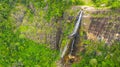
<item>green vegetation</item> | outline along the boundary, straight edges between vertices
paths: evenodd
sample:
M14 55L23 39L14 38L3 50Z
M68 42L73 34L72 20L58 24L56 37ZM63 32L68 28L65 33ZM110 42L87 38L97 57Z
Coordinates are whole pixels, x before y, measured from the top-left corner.
M119 67L120 61L120 55L119 57L120 51L119 50L120 46L120 42L116 42L112 44L112 48L110 45L107 45L103 42L95 42L87 40L88 41L84 41L84 44L87 44L85 48L86 49L85 53L80 53L80 55L82 58L79 63L77 63L73 64L73 67Z
M44 44L38 44L30 40L26 39L24 39L24 38L20 36L20 37L16 39L15 36L13 40L14 41L12 41L8 43L7 42L2 44L0 44L0 51L1 49L0 54L0 60L1 58L0 62L0 66L2 67L6 67L11 66L9 67L14 66L26 66L24 67L29 66L43 67L47 67L47 66L51 67L55 67L55 60L57 59L58 53L59 52L55 51L49 49L42 45L46 45Z
M21 32L25 32L28 28L28 26L20 26L19 29L16 29L15 20L11 15L11 12L19 11L20 10L15 10L16 6L20 5L24 6L22 9L24 10L24 7L25 7L26 14L27 15L29 16L29 22L33 22L34 15L34 11L31 9L37 9L44 10L47 6L47 10L45 14L45 18L49 21L53 18L55 17L56 19L62 16L65 9L66 9L71 6L76 4L77 5L82 4L83 2L79 0L72 0L68 1L62 0L41 0L37 1L31 0L18 0L20 1L14 0L2 0L4 1L0 1L0 60L0 67L10 67L14 66L16 67L21 66L30 67L28 66L39 67L56 67L56 66L55 62L57 61L57 57L59 57L58 51L55 51L50 49L46 47L46 44L39 44L29 39L28 40L24 34L21 34ZM28 8L31 3L34 5L34 8ZM40 15L43 15L43 13L41 10Z
M46 16L48 20L49 20L54 17L56 19L57 19L63 16L64 11L70 7L70 6L77 5L82 5L85 3L83 1L79 0L48 0L44 3L47 4L48 9L47 12Z
M56 60L58 56L58 52L56 51L50 50L52 49L47 48L45 44L40 44L36 43L33 41L25 38L25 37L22 33L21 35L19 30L18 30L15 32L14 33L15 29L14 30L15 26L16 25L13 25L14 20L11 19L13 19L10 15L11 10L14 8L15 4L12 4L12 6L11 6L11 2L5 1L1 1L0 4L1 5L3 6L0 6L0 20L1 18L0 23L0 67L9 67L16 66L14 67L23 66L21 67L25 66L26 67L26 66L30 67L28 66L41 67L55 67L55 60ZM12 2L14 2L13 0Z
M85 4L83 0L0 0L0 67L13 67L13 66L17 67L21 66L22 67L56 67L56 62L59 58L59 51L55 50L52 50L46 46L49 44L37 43L30 39L26 38L27 37L23 34L25 32L29 30L30 31L32 30L31 34L32 33L36 33L36 31L37 29L30 26L21 26L18 28L17 29L15 18L12 17L11 14L13 10L13 13L18 11L20 10L15 10L16 6L21 5L25 7L26 8L21 8L24 10L25 9L26 14L25 15L25 19L27 15L28 17L26 18L28 18L26 22L31 22L27 24L36 23L32 21L35 19L38 23L39 22L45 23L44 22L40 20L44 19L46 21L51 22L52 19L58 20L59 18L63 17L63 15L65 11L66 10L72 6L79 5L83 5ZM108 47L110 46L105 47L105 45L103 42L99 43L88 41L83 42L86 43L87 43L86 52L79 55L82 56L82 60L77 64L73 64L73 67L114 67L114 66L118 67L120 63L120 56L119 58L120 53L119 49L120 47L120 43L117 43L117 42L113 44L113 47ZM108 7L115 8L120 8L120 1L118 0L110 0L112 1L106 0L92 0L94 4L98 7L100 7L101 4L105 4L107 8ZM61 41L63 42L61 43L65 45L67 41L67 37L71 32L73 28L73 23L66 23L66 28L64 29L63 36L65 40ZM40 14L35 14L34 9L38 10L38 13ZM50 33L51 31L49 27L46 31ZM34 17L34 16L38 15L38 18ZM100 55L98 55L94 53L98 53ZM42 32L40 29L39 32ZM32 6L33 4L35 6ZM32 2L32 5L31 4Z
M120 3L119 5L120 1L120 0L92 0L92 2L96 5L94 6L101 7L109 7L113 9L120 8Z

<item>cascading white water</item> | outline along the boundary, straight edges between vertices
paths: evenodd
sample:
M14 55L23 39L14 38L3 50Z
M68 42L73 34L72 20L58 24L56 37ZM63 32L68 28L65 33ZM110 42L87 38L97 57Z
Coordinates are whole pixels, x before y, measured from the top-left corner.
M69 44L68 42L67 45L64 47L64 49L61 55L61 58L64 58L64 56L66 55L66 53L69 50L69 54L72 54L73 51L74 49L74 45L75 45L75 38L76 38L77 33L79 29L80 28L81 20L82 20L82 14L84 13L82 11L79 13L79 17L76 23L72 34L70 34L69 38L70 37L70 41L72 41L69 46ZM70 47L69 47L70 46Z

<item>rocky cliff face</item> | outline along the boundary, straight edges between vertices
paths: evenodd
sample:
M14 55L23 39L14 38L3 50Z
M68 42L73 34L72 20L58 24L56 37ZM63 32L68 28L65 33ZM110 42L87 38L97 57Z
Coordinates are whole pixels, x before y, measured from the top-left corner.
M58 44L61 44L61 37L65 37L68 35L63 35L63 32L64 34L67 29L68 31L69 32L68 28L70 28L70 26L68 27L68 25L73 25L71 24L74 18L74 17L69 14L69 11L66 11L63 15L63 16L57 19L55 18L53 18L49 21L46 20L45 17L46 12L47 8L43 9L35 7L32 3L28 3L30 4L27 6L21 4L17 4L13 10L12 9L11 15L14 21L13 23L15 26L15 31L18 30L19 30L21 34L20 36L30 39L36 42L41 43L48 44L48 48L49 47L53 49L59 49L60 45Z
M113 42L114 40L118 40L119 42L120 38L120 15L119 10L112 11L111 9L110 11L104 10L106 11L102 10L104 11L99 11L93 12L93 16L94 15L91 19L91 23L89 27L89 32L95 34L93 35L97 36L98 39L103 40L107 43L109 43L109 44ZM98 18L97 16L98 14Z
M48 22L44 17L45 17L46 9L44 10L36 7L31 3L27 6L25 6L20 4L16 5L16 6L12 12L11 11L11 15L14 19L14 22L12 23L16 24L16 29L20 30L22 36L25 36L23 37L31 39L39 43L41 43L50 44L47 46L53 49L59 49L61 43L64 44L66 44L67 40L66 40L68 35L72 32L74 25L75 19L76 19L78 14L80 10L83 10L84 12L83 20L82 22L82 26L85 32L87 33L88 39L96 40L97 39L106 41L106 43L111 42L113 41L111 40L120 40L120 15L119 10L115 10L114 12L111 10L96 10L92 7L80 6L74 6L69 9L65 11L62 17L58 19L52 18L54 19L50 19L52 20Z
M115 41L115 40L120 41L120 14L119 12L120 10L116 10L104 9L100 9L94 10L96 9L87 10L83 9L86 11L86 15L84 16L83 23L84 29L87 33L88 39L95 40L104 41L108 44L110 44ZM90 7L86 7L86 9L88 8Z
M35 41L35 42L47 44L52 44L48 46L50 47L53 48L55 48L54 44L55 45L56 45L56 41L57 27L58 27L56 22L54 21L47 22L46 19L44 19L45 10L41 10L40 8L33 7L35 6L30 3L29 6L26 6L21 4L17 4L16 6L11 13L11 15L14 19L13 25L14 24L16 25L16 29L20 31L21 35L26 38L28 38Z

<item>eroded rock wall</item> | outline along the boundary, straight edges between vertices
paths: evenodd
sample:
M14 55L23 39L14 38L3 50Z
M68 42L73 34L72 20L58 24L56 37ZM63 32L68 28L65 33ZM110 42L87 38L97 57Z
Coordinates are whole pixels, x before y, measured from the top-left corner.
M20 36L22 36L22 37L30 39L38 43L48 44L47 45L47 46L53 49L60 49L60 45L62 42L61 38L63 39L67 38L69 32L70 33L72 32L71 28L72 29L74 24L73 22L76 17L74 16L77 15L78 9L76 10L75 11L73 7L71 10L71 8L65 11L62 17L58 18L57 19L53 18L49 21L47 21L45 17L46 13L46 10L48 9L43 9L35 7L31 2L30 4L27 5L29 6L26 6L22 4L16 4L15 8L12 10L11 15L14 21L13 23L15 26L15 31L18 30L19 30L21 34Z
M86 17L84 17L84 19L84 23L83 21L84 24L83 24L85 27L87 25L87 28L86 27L87 31L86 31L88 34L88 38L93 40L97 40L104 41L109 44L110 44L115 41L115 40L120 41L120 13L119 12L120 10L116 9L118 10L114 10L106 9L108 10L104 9L106 10L100 9L102 10L97 9L99 10L92 10L86 11L89 13L86 15L90 14L90 16ZM87 19L90 21L86 22L88 20L85 20L86 19ZM85 24L86 24L86 25L84 25Z

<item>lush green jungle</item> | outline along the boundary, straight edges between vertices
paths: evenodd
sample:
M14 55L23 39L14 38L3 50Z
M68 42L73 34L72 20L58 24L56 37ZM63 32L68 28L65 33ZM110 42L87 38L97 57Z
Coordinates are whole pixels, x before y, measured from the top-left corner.
M41 33L45 31L43 30L39 30L37 27L36 29L37 24L36 25L34 29L32 26L33 23L33 27L36 23L41 23L41 29L45 29L46 33L43 33L43 36L45 34L51 33L51 26L46 26L49 28L44 28L44 25L46 25L50 23L57 25L55 26L60 26L58 25L56 20L65 20L63 19L58 19L62 17L63 17L64 13L67 9L69 9L74 6L83 6L85 5L94 7L95 9L100 8L107 8L113 10L120 9L120 0L0 0L0 67L59 67L58 61L60 60L60 54L61 56L60 49L52 49L49 47L49 43L47 43L48 40L42 42L38 42L38 41L42 41L42 39L37 40L32 37L35 37L37 29ZM85 40L83 39L81 43L87 44L85 52L82 52L78 53L81 58L79 61L71 64L72 67L119 67L120 65L120 42L118 41L114 41L112 44L112 46L106 46L104 41L95 41ZM65 40L67 36L72 32L69 31L74 29L70 26L73 26L69 23L65 25L64 24L62 25L67 26L67 29L64 30L63 35L61 40L62 44L61 48L63 48L66 43L67 40ZM82 32L80 32L80 36L82 36L85 34ZM27 37L27 35L29 35L29 32L34 34ZM97 51L98 55L95 54L95 51ZM101 6L101 4L105 4L105 6ZM31 26L27 26L27 24L30 25L31 25ZM37 34L38 36L42 34ZM24 17L23 17L20 16L24 15ZM21 13L19 14L19 12L23 12ZM54 41L55 40L51 41L54 42ZM53 39L48 39L51 40ZM17 16L17 20L16 18ZM54 20L55 18L55 22ZM23 25L24 23L24 27Z

